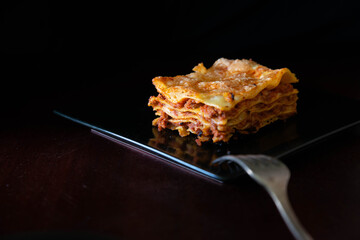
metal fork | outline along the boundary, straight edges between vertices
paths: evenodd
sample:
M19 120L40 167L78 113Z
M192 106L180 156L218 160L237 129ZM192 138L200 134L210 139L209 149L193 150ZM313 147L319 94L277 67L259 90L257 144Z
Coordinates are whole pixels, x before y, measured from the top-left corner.
M288 199L287 192L287 187L290 176L290 172L286 165L277 159L266 155L227 155L213 160L212 164L220 164L234 162L241 166L250 177L265 188L270 195L290 231L297 240L310 240L312 238L299 221L292 208Z

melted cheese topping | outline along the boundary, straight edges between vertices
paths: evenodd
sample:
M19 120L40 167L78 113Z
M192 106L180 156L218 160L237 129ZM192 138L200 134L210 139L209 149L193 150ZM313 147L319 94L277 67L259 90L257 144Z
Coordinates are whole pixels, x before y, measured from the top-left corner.
M194 72L187 75L181 75L174 77L157 77L153 79L153 83L159 92L169 100L174 103L180 102L184 99L189 98L217 108L223 110L230 110L238 103L244 100L254 98L260 92L265 89L272 89L276 87L281 83L294 83L299 81L289 69L285 68L274 70L268 68L250 60L232 60L221 58L215 62L211 68L207 69L201 63L193 68Z

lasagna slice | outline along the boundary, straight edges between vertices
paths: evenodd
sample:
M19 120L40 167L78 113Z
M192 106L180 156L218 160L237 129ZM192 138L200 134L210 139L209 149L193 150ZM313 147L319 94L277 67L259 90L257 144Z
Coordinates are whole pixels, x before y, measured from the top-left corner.
M227 142L236 131L245 134L257 132L260 128L279 119L285 119L295 114L298 90L294 89L292 84L299 81L288 68L272 70L251 60L232 60L220 58L208 69L201 63L193 68L193 73L171 77L157 77L152 80L159 94L150 98L148 105L152 107L158 117L152 122L160 131L167 128L173 130L177 130L181 136L186 136L192 133L197 135L197 144L207 141L219 142L220 141Z

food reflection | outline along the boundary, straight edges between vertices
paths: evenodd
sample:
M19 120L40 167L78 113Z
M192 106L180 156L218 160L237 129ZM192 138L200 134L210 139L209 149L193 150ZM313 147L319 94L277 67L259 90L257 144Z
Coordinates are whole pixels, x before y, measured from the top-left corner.
M194 165L205 166L210 166L211 161L222 155L227 151L218 146L216 148L213 143L208 146L205 144L198 146L194 140L193 136L182 137L177 134L175 134L171 131L164 130L159 132L155 126L152 130L154 137L149 140L148 145L165 152L182 160L184 160Z

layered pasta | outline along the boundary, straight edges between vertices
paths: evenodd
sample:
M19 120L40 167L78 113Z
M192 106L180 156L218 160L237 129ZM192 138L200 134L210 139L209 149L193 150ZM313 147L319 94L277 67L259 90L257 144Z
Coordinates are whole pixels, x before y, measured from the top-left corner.
M291 85L299 81L288 68L272 70L251 60L232 60L220 58L208 69L201 63L193 68L193 73L171 77L157 77L152 80L159 94L150 98L148 105L152 107L158 117L153 121L153 125L157 127L159 131L166 129L177 130L180 136L186 136L192 133L197 135L196 141L198 145L205 141L226 142L237 132L244 134L255 133L261 128L279 119L285 119L296 114L296 106L298 90Z

